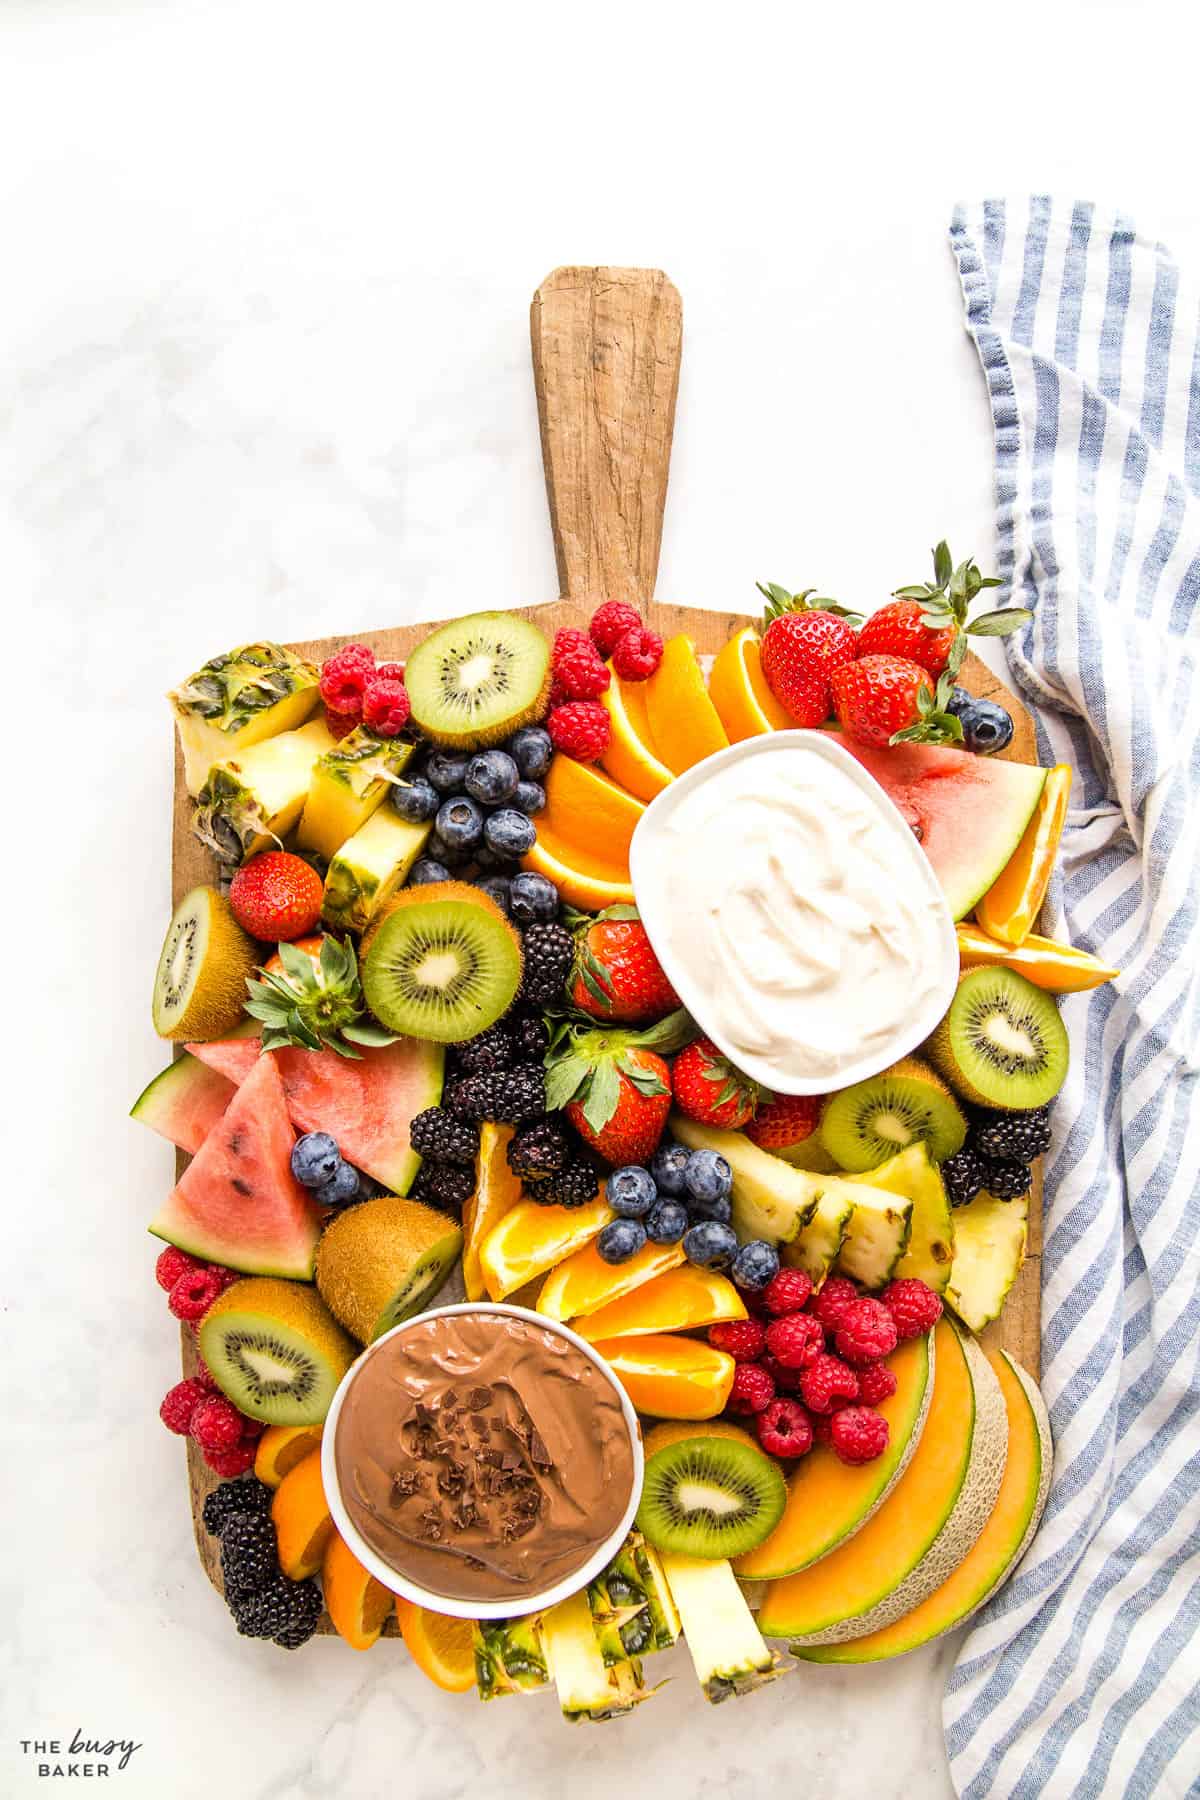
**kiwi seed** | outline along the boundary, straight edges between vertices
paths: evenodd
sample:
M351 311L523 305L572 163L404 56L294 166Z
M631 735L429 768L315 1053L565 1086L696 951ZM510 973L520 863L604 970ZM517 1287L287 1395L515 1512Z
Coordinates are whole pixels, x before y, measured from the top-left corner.
M778 1465L748 1441L698 1435L665 1444L648 1457L636 1523L649 1543L660 1549L707 1559L731 1558L754 1548L769 1535L782 1515L786 1500L786 1485Z

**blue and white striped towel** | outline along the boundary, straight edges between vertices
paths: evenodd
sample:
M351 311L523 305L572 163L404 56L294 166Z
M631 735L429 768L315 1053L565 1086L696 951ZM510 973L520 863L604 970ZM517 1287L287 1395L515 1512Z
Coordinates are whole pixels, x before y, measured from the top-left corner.
M954 1784L963 1796L1159 1796L1200 1792L1200 1368L1200 1118L1196 1078L1200 1055L1200 343L1198 301L1162 245L1143 239L1124 217L1038 197L959 210L950 229L969 321L988 385L994 418L1000 571L1012 596L1034 610L1033 623L1005 643L1015 683L1036 709L1042 760L1072 762L1076 774L1053 905L1058 932L1124 970L1116 983L1064 1003L1073 1051L1046 1169L1042 1379L1057 1444L1054 1480L1042 1530L1017 1577L979 1617L948 1683L943 1716Z

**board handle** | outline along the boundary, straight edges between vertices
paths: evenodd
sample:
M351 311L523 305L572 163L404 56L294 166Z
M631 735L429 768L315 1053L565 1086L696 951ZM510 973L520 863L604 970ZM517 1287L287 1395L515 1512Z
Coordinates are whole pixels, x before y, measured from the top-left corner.
M662 271L642 269L574 266L555 269L536 290L531 307L532 352L546 484L562 597L620 598L642 605L653 597L660 551L682 346L682 307L679 293Z

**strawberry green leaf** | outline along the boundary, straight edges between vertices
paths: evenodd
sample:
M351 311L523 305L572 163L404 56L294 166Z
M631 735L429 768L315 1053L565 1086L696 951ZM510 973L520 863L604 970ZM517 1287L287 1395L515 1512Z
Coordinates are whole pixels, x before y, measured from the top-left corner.
M583 1115L589 1126L595 1132L602 1131L615 1114L621 1098L621 1080L614 1062L606 1058L598 1063L593 1072L582 1105Z
M1000 637L1008 635L1030 622L1034 616L1029 609L1014 607L982 614L969 622L966 629L969 634L990 637Z
M551 1062L546 1072L546 1109L548 1113L560 1110L577 1094L590 1075L591 1063L581 1055L568 1053L557 1060Z
M935 578L935 582L940 589L944 589L951 578L953 563L947 540L941 540L932 552Z
M353 1024L342 1027L342 1037L355 1044L371 1047L383 1047L399 1041L399 1034L392 1033L380 1026L365 1024Z

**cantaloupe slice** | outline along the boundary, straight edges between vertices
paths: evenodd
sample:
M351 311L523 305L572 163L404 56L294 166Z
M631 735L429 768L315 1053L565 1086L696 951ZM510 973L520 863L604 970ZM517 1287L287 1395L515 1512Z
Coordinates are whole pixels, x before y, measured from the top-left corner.
M808 1274L815 1290L819 1289L830 1273L844 1242L853 1210L853 1203L850 1197L840 1190L831 1190L822 1194L808 1223L802 1227L797 1237L780 1248L781 1259L787 1266L797 1268Z
M930 1159L925 1144L918 1142L910 1145L870 1173L870 1186L909 1198L913 1204L909 1242L893 1272L893 1278L919 1278L939 1294L945 1291L954 1254L954 1228L948 1198L938 1168Z
M933 1391L936 1341L932 1334L902 1343L887 1361L897 1378L897 1391L879 1409L888 1421L891 1440L882 1457L854 1468L840 1461L830 1447L817 1446L799 1462L789 1485L789 1496L783 1518L764 1542L735 1561L735 1570L741 1580L771 1580L792 1574L827 1556L867 1523L897 1484L920 1439Z
M881 1629L914 1608L947 1579L976 1541L996 1504L1008 1445L1005 1404L998 1380L980 1347L943 1318L935 1328L937 1366L928 1421L908 1467L887 1501L860 1532L822 1561L769 1587L760 1613L763 1632L804 1644L834 1643Z
M1008 1426L1008 1453L997 1503L979 1538L946 1581L912 1610L888 1626L843 1643L797 1649L797 1654L810 1661L855 1663L889 1659L919 1648L969 1620L1015 1572L1036 1532L1048 1494L1052 1469L1052 1445L1048 1417L1039 1391L1032 1378L1005 1351L985 1351L1004 1395Z

